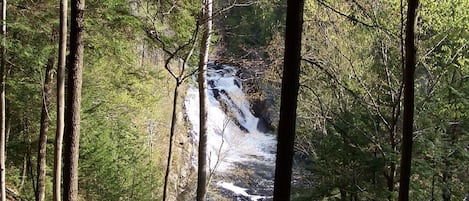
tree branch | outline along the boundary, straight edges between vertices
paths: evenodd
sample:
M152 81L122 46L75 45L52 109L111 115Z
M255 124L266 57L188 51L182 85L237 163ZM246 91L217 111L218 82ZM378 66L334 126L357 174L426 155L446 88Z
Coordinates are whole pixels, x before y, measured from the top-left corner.
M342 12L334 8L326 3L322 0L317 0L318 3L331 10L335 13L340 15L352 21L353 22L357 23L370 28L376 28L385 29L385 28L378 25L372 24L367 23L360 20L355 17L356 16L345 14Z

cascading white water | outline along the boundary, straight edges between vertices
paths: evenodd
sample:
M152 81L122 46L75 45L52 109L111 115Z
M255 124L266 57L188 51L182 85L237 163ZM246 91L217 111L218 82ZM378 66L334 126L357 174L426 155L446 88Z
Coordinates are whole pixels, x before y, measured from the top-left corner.
M252 113L250 109L250 104L242 89L242 82L236 75L237 70L231 66L209 63L207 71L208 99L207 107L208 111L207 123L208 131L208 150L210 170L215 172L216 178L212 179L212 182L222 189L228 190L234 200L265 200L271 197L272 176L274 171L276 139L274 135L261 132L257 129L259 121ZM188 89L185 101L185 106L188 119L192 123L192 128L191 132L196 144L198 144L199 118L199 105L198 90L194 85ZM237 172L240 172L240 168L248 169L251 174L248 179L249 181L241 181L237 176ZM193 160L193 165L196 165L197 161Z

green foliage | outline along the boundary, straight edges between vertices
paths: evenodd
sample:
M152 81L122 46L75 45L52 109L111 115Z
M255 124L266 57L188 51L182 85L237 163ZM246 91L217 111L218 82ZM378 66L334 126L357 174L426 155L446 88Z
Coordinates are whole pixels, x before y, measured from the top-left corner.
M272 1L256 1L251 5L240 6L232 8L219 15L214 19L219 26L217 28L222 36L222 41L227 49L226 56L235 55L242 56L249 52L250 49L262 47L270 43L274 33L279 32L283 32L285 20L286 16L284 10L286 7L285 1L278 0ZM216 6L219 10L230 6L232 2L230 1L217 1Z
M424 1L422 12L422 38L427 39L422 41L422 51L425 55L421 58L420 73L417 77L417 83L418 94L416 98L416 106L417 112L416 125L418 133L416 140L417 155L416 160L416 168L422 171L416 171L416 189L423 188L430 183L436 185L424 194L428 199L432 196L429 192L448 199L458 199L464 197L468 190L467 169L464 164L469 158L467 147L469 140L467 136L468 130L467 124L468 120L468 103L467 99L468 89L467 75L469 74L467 60L469 56L467 49L469 33L467 27L469 20L467 10L463 6L467 6L467 2L451 1L432 3Z
M132 14L129 2L125 0L115 0L97 1L87 1L85 16L85 57L82 99L82 115L79 171L80 195L83 200L154 200L159 198L158 186L161 186L162 170L161 158L163 135L158 135L168 129L158 125L166 120L167 107L160 107L165 89L162 70L141 57L142 53L141 45L144 41L142 35L140 20ZM9 111L7 115L11 123L7 162L8 186L19 191L21 197L32 200L34 196L33 184L35 179L36 169L37 141L45 65L49 58L56 58L58 18L58 2L52 1L31 2L27 1L9 1L8 55L7 99ZM48 165L47 180L51 180L51 170L53 159L53 137L55 133L55 106L49 112L52 124L49 132L48 153L47 161ZM50 200L52 195L51 183L47 182L46 200Z
M58 14L51 12L45 12L56 2L48 1L35 2L14 0L8 2L7 29L7 60L6 73L7 125L7 129L9 140L7 144L7 186L20 192L21 197L30 200L34 197L33 178L35 179L35 175L37 148L37 138L39 131L39 122L41 110L42 98L42 86L47 60L52 57L55 58L55 46L56 34L53 30L56 28L58 20ZM55 111L51 109L50 113L50 118L55 118ZM51 185L50 181L46 187L50 189ZM49 152L52 145L48 145ZM26 161L26 170L23 168ZM55 129L52 125L51 129Z
M137 3L137 12L141 15L140 18L143 28L147 33L151 40L149 40L152 45L175 54L173 60L181 59L185 59L194 46L194 56L199 48L197 48L199 44L196 39L202 32L200 14L202 5L200 1L174 1L170 0L154 1L138 0ZM191 57L187 62L192 66L196 66L198 57ZM171 55L164 55L167 57Z
M398 186L402 96L400 0L317 1L306 1L303 48L303 65L298 109L297 162L310 173L300 179L314 185L296 186L293 197L298 200L395 200ZM153 63L161 60L145 57L157 51L142 46L150 41L142 39L153 31L159 35L167 50L173 51L191 40L199 18L201 3L197 1L138 1L131 4L124 0L87 1L86 13L85 58L82 109L82 134L80 158L80 194L84 200L159 200L165 155L167 127L169 113L166 74L162 68ZM413 170L411 189L411 200L460 200L469 190L468 147L469 141L469 81L469 31L469 2L464 0L433 1L425 0L421 4L419 26L419 57L416 75L416 102ZM23 198L32 199L41 103L44 68L48 59L55 56L58 21L57 2L12 0L8 5L8 75L6 84L10 133L7 152L7 185L18 190ZM267 88L274 91L279 85L283 43L284 1L261 1L248 6L234 7L217 15L215 20L227 55L244 55L254 48L262 49L267 46L267 53L259 49L260 55L269 57L272 65ZM48 142L48 178L52 160L52 144ZM216 1L215 10L227 7L232 2ZM191 50L186 47L175 56L180 59ZM55 108L48 112L53 123L55 119ZM51 195L49 182L47 196ZM188 61L194 64L197 58Z
M343 2L337 1L306 1L303 38L303 56L306 60L302 72L300 94L298 109L298 131L296 149L300 166L310 170L312 175L304 178L315 184L309 192L306 186L299 186L296 194L297 200L396 200L399 172L402 90L402 68L400 44L400 1L389 0L377 1L360 0ZM467 10L467 1L422 1L418 26L419 36L419 57L416 76L416 103L414 148L411 184L411 200L419 200L462 199L469 190L467 185L468 137L467 117L468 105L468 38L467 26L469 22ZM270 48L272 55L281 55L281 48ZM271 44L272 47L278 47L278 44Z
M85 67L83 84L82 121L82 137L80 174L87 176L80 177L81 194L85 200L154 200L159 196L157 186L161 185L162 172L159 151L151 146L157 138L149 138L148 122L161 120L161 116L154 116L162 109L156 107L162 94L157 94L161 78L161 70L144 64L139 58L136 44L141 44L142 42L138 19L130 15L130 9L127 1L115 1L90 1L87 8L91 11L86 22L89 27L85 40Z

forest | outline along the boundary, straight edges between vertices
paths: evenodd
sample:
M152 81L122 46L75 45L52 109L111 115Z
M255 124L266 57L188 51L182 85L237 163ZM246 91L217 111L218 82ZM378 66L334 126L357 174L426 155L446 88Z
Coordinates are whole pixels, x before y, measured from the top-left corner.
M211 201L235 200L316 201L424 201L469 201L469 0L132 0L2 0L0 117L0 201L150 201L154 200ZM235 151L235 147L251 148Z

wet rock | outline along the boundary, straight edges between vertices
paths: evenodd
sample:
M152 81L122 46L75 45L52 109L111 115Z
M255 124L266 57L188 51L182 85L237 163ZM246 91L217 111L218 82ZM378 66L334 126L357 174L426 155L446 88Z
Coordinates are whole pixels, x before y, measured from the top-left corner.
M212 88L216 87L215 86L215 81L213 80L208 80L208 82L207 82L209 87Z
M234 85L235 85L239 88L241 88L241 86L240 82L236 79L234 79Z
M220 99L220 97L219 90L217 89L212 89L213 97L218 100Z
M273 188L274 184L273 180L274 176L274 165L272 160L272 163L249 162L247 163L236 163L237 168L233 171L218 178L220 180L234 184L234 186L245 189L247 190L245 191L249 196L234 193L234 192L224 188L218 187L220 193L227 197L233 198L233 200L245 200L252 201L250 200L268 201L272 200Z

